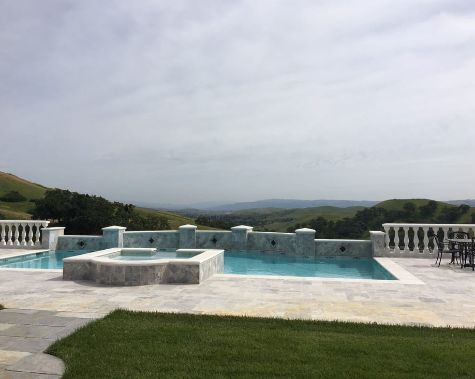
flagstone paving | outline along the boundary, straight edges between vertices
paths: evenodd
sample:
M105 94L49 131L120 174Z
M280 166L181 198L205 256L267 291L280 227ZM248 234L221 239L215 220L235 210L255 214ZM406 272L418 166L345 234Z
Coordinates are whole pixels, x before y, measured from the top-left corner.
M62 281L61 272L38 270L34 271L0 270L0 303L10 309L0 311L0 377L14 378L19 377L58 377L62 369L61 362L46 361L53 358L41 353L56 339L66 335L93 318L101 317L116 308L146 311L180 312L261 316L419 325L468 327L475 328L475 272L444 264L440 267L434 267L431 259L395 258L391 260L421 280L421 284L411 284L388 281L333 280L298 278L263 278L222 275L217 275L199 285L152 285L132 287L109 287L87 282ZM41 376L24 376L33 373Z
M64 370L64 363L59 359L43 353L46 348L56 340L66 336L89 321L88 319L63 316L61 312L26 309L5 309L0 312L0 378L4 379L11 378L59 378Z

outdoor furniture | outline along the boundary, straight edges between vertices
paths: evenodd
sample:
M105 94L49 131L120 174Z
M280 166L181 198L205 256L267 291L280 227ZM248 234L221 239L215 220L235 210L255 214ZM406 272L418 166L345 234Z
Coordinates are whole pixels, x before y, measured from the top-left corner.
M451 254L451 260L448 264L452 263L455 264L455 261L461 256L461 252L458 244L453 242L440 240L435 233L431 238L433 241L435 247L437 247L437 256L435 264L439 266L440 267L442 257L444 253Z
M475 238L468 238L467 234L467 238L453 239L449 239L447 242L452 243L457 245L460 252L461 264L461 268L468 267L472 267L472 270L475 270L475 264L474 260L475 256ZM466 262L468 258L468 263Z

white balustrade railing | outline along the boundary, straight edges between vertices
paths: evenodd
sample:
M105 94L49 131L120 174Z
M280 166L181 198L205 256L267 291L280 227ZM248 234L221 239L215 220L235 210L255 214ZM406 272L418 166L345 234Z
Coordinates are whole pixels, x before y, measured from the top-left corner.
M40 220L0 220L0 248L21 248L36 247L41 245L41 229L47 227L50 221Z
M467 232L472 238L475 234L475 224L429 224L407 223L385 223L383 226L385 233L385 242L386 250L395 253L432 253L434 246L429 237L436 234L441 238L446 240L450 232Z

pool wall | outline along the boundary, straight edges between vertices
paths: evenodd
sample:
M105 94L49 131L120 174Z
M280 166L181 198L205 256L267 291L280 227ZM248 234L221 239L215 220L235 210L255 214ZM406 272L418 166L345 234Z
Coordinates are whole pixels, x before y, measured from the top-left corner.
M263 251L271 253L282 253L298 256L336 256L369 257L373 256L374 244L369 240L327 239L315 239L315 230L303 228L297 229L295 233L261 232L255 232L252 227L242 225L234 227L229 231L198 230L195 225L182 225L178 230L154 231L126 231L125 228L114 226L103 229L103 236L58 236L57 245L51 249L66 250L86 249L91 250L100 250L117 247L132 248L185 248Z

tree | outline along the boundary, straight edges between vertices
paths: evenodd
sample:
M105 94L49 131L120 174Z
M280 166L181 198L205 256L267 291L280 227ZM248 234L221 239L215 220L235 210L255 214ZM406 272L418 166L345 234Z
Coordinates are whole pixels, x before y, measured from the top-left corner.
M424 218L428 218L433 216L435 213L438 207L438 205L436 201L432 200L430 200L427 204L420 207L419 208L420 215Z
M44 198L35 201L35 208L33 212L33 218L47 219L52 221L52 225L60 225L66 227L66 232L74 234L98 234L104 226L119 225L124 226L131 230L158 229L169 229L170 227L166 218L155 215L143 215L137 212L132 204L125 204L118 202L111 202L101 197L67 191L67 190L54 189L47 191Z
M25 197L17 191L11 191L0 197L1 202L2 201L9 202L20 202L25 201L28 199Z

